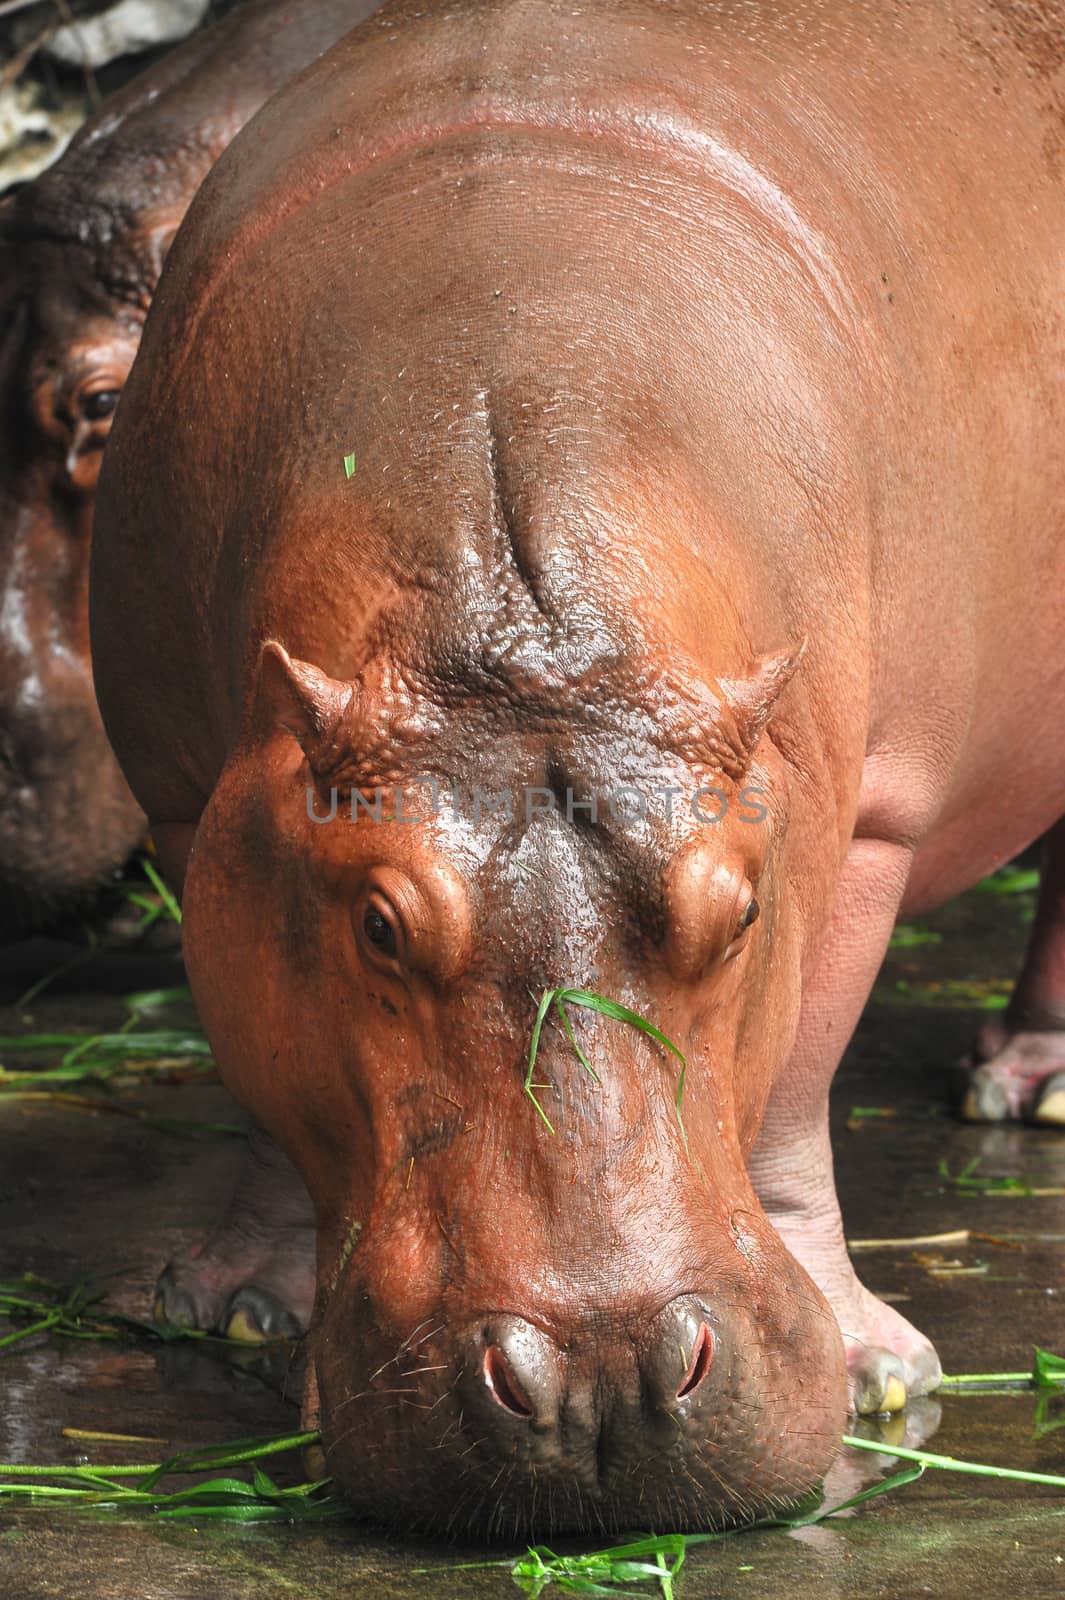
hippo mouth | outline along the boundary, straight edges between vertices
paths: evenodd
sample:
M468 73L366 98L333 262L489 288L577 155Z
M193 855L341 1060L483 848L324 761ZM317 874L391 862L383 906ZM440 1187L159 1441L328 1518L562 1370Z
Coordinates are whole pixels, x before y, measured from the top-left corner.
M51 752L42 772L28 758L21 765L7 748L0 749L0 939L11 938L90 908L111 875L125 862L144 833L147 824L115 764L101 730L89 729L85 738Z
M650 1527L660 1532L722 1529L798 1502L822 1480L837 1451L845 1413L844 1370L834 1318L814 1318L793 1342L762 1309L689 1294L678 1297L637 1329L631 1317L585 1317L565 1335L516 1314L488 1315L458 1328L436 1315L403 1334L378 1329L353 1344L334 1338L340 1306L326 1308L311 1380L310 1411L319 1410L327 1467L354 1508L378 1523L450 1538L470 1536L490 1542L566 1534L610 1534Z

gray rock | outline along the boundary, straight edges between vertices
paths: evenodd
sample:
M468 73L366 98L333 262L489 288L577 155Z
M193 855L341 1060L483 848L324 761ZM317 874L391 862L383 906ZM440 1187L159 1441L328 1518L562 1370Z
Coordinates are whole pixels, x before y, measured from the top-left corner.
M91 108L82 86L60 94L46 95L39 83L30 80L8 86L0 92L0 195L13 184L30 180L59 157Z
M203 19L209 8L209 0L121 0L101 15L78 20L57 30L44 46L44 53L65 64L78 67L99 68L123 55L139 53L153 47L185 38Z

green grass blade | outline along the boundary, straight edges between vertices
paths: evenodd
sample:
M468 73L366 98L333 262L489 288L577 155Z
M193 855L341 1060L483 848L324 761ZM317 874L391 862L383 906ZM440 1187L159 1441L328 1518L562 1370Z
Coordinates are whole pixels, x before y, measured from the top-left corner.
M201 1059L210 1058L211 1051L205 1036L199 1031L186 1028L132 1032L119 1031L88 1036L72 1034L54 1035L45 1034L0 1036L0 1048L5 1052L36 1052L66 1047L63 1065L71 1066L92 1049L100 1059L116 1058L120 1061L146 1057L169 1058L190 1057Z
M917 924L907 924L901 923L896 925L889 941L889 949L908 948L925 944L942 942L942 935Z
M646 1018L620 1003L593 992L577 989L562 989L557 992L562 1001L579 1005L598 1012L614 1020L621 1021L649 1035L673 1053L684 1064L685 1058L678 1046Z
M116 1339L125 1335L135 1335L167 1343L179 1340L194 1340L240 1347L243 1343L196 1329L174 1328L154 1323L125 1312L97 1309L104 1298L104 1290L94 1286L110 1273L69 1286L58 1286L27 1273L17 1284L0 1284L0 1318L28 1320L38 1325L22 1329L0 1341L0 1346L12 1344L34 1332L49 1331L60 1337L96 1340ZM37 1299L12 1291L35 1287L39 1290Z
M561 1016L570 1040L582 1064L597 1082L601 1081L577 1041L564 1008L567 1003L577 1005L633 1027L649 1036L674 1054L682 1063L675 1096L675 1111L684 1146L688 1150L688 1139L682 1113L682 1104L686 1080L687 1060L680 1048L649 1020L619 1002L591 991L573 988L544 991L534 1028L527 1087L530 1082L544 1016L553 1002Z
M920 1479L926 1470L925 1462L911 1463L890 1477L864 1489L842 1502L827 1508L822 1507L811 1513L787 1519L783 1525L792 1528L816 1525L839 1514L850 1511L857 1506ZM884 1450L888 1455L894 1452Z
M56 1312L47 1316L27 1327L0 1338L0 1349L9 1347L36 1334L48 1331L61 1321L61 1313Z
M6 1051L36 1051L67 1047L85 1037L68 1033L62 1034L32 1034L0 1036L0 1046Z
M1025 1372L999 1372L943 1376L939 1387L944 1390L957 1389L968 1387L987 1390L995 1386L1016 1389L1020 1387L1027 1389L1058 1389L1065 1384L1065 1358L1034 1346L1032 1368Z
M563 1024L573 1048L584 1068L597 1084L601 1082L599 1076L590 1063L576 1037L560 996L555 995L555 1006Z
M1025 1391L1031 1388L1032 1376L1030 1372L1017 1372L1013 1373L1003 1373L943 1375L936 1392L947 1391L963 1391L970 1388L973 1392L993 1392L998 1389L1005 1393L1010 1392Z
M1035 1386L1041 1388L1054 1388L1065 1383L1065 1358L1054 1354L1035 1346L1032 1374L1032 1381Z
M539 1003L531 1038L527 1073L524 1082L524 1091L532 1102L537 1112L551 1133L555 1135L555 1129L536 1097L533 1086L534 1071L544 1020L558 992L552 988L544 991Z
M955 1458L857 1438L844 1435L842 1442L849 1447L872 1451L899 1459L923 1464L928 1467L961 1473L1065 1488L1065 1476L1039 1473L959 1460Z
M1034 892L1039 886L1039 869L1032 869L1006 867L997 870L975 886L979 892L1009 895Z
M162 878L148 856L141 856L140 865L159 896L162 903L171 919L179 926L182 922L182 914L178 901L169 887Z
M80 1467L0 1465L0 1503L25 1501L62 1504L91 1511L129 1513L139 1511L170 1518L202 1516L236 1521L311 1520L347 1514L327 1490L330 1479L280 1488L261 1467L255 1466L251 1481L230 1475L214 1476L188 1487L168 1490L159 1487L160 1479L177 1474L224 1470L312 1443L321 1437L314 1431L269 1438L255 1437L185 1452L159 1463Z
M123 997L123 1003L132 1011L138 1014L159 1009L174 1004L193 1004L191 991L187 985L180 985L161 989L131 992Z
M182 1452L151 1468L129 1468L127 1472L149 1472L149 1478L139 1486L143 1489L151 1487L164 1476L233 1466L257 1460L286 1451L304 1447L318 1442L320 1436L316 1430L278 1437L252 1436L223 1445Z

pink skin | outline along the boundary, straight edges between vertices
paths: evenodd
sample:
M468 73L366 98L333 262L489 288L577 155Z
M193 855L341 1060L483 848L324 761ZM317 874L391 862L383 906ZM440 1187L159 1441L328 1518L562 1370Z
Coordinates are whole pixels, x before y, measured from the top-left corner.
M982 0L904 11L862 0L733 10L704 1L588 0L574 13L512 0L398 1L276 98L205 184L169 262L104 469L94 569L93 648L101 705L124 770L186 892L189 973L226 1081L307 1182L317 1219L317 1301L308 1419L320 1417L332 1469L366 1511L492 1532L504 1517L535 1528L631 1521L643 1490L665 1526L739 1515L817 1474L845 1406L892 1411L939 1381L929 1340L860 1286L845 1252L828 1142L828 1088L899 917L942 903L1055 822L1065 784L1060 437L1065 226L1047 145L1053 119L1028 68L1061 44ZM397 789L426 771L444 780L578 789L633 781L765 787L765 824L529 822L521 827L315 825L304 794ZM689 1057L684 1148L663 1062L642 1037L582 1015L577 1035L606 1070L593 1090L556 1027L541 1063L558 1096L552 1137L520 1090L537 994L561 982L599 989L655 1020ZM371 908L394 928L398 952L387 972L366 941ZM950 113L950 162L928 138L931 106ZM740 944L738 920L752 894L761 910Z
M1024 965L1005 1017L988 1022L981 1030L974 1045L971 1075L963 1103L963 1115L974 1121L1028 1119L1047 1124L1065 1125L1065 826L1059 821L1044 839L1038 903Z
M880 1411L892 1396L893 1379L909 1394L925 1394L937 1387L941 1369L932 1345L893 1309L876 1299L859 1281L849 1261L833 1181L827 1098L836 1064L863 1009L897 916L912 858L908 851L873 840L853 841L837 886L835 910L814 972L804 991L802 1020L788 1066L771 1100L751 1166L752 1179L777 1231L814 1278L832 1305L844 1337L853 1410Z

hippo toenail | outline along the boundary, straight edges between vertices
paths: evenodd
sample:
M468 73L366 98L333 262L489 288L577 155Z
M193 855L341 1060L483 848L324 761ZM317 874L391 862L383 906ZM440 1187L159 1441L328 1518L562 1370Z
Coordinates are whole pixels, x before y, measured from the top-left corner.
M1043 1087L1041 1095L1033 1113L1033 1120L1040 1123L1055 1125L1065 1125L1065 1073L1057 1073L1047 1080Z
M903 1411L906 1405L907 1397L906 1388L902 1379L896 1375L892 1375L885 1383L882 1410L888 1414L894 1414Z
M241 1306L230 1318L226 1327L226 1337L240 1342L257 1344L267 1342L267 1336L253 1321L247 1309Z

